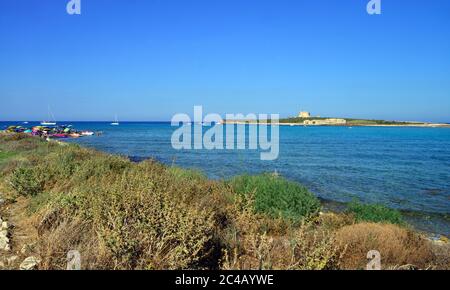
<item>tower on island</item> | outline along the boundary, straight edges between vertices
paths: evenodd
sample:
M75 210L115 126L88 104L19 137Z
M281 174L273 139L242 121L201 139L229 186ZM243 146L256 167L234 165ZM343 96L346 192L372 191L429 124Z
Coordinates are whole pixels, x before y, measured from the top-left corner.
M299 113L298 117L301 118L310 118L311 116L311 114L309 112L303 111Z

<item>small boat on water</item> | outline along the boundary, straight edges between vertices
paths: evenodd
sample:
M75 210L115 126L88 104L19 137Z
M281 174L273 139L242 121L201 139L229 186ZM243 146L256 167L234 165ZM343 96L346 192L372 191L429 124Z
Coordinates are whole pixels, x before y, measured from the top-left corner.
M81 134L83 136L90 136L94 135L94 132L90 131L82 131Z
M51 116L51 120L54 120L50 122L51 121L42 121L40 124L43 126L56 126L57 123L56 122L53 114L50 108L50 106L48 106L48 114L50 118Z
M117 115L115 117L115 121L110 124L113 126L119 126L120 124L118 120Z
M56 122L41 121L43 122L39 123L43 126L55 126L56 124Z
M72 138L78 138L82 136L82 134L76 133L72 133L68 135Z

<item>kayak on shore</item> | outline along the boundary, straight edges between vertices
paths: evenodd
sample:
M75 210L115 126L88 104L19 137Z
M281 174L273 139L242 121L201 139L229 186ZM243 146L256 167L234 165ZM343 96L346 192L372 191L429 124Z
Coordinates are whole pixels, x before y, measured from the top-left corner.
M71 125L63 125L61 126L54 127L40 126L36 126L28 128L21 126L10 126L4 131L11 133L21 133L36 136L61 139L66 138L79 138L85 136L93 136L95 133L91 131L78 131L73 129Z

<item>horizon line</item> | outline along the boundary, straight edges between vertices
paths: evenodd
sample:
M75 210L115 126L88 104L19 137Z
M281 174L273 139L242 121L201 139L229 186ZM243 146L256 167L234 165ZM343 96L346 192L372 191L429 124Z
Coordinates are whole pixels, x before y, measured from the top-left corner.
M119 121L119 123L170 123L173 121L169 120L126 120L122 121ZM106 123L111 123L115 121L107 120L63 120L59 121L57 120L53 122L60 123L68 123L72 122L85 123L93 122ZM393 120L383 119L384 121L405 122L417 122L422 123L439 124L437 123L446 124L450 124L450 121L435 122L425 121L407 121ZM30 121L24 120L0 120L0 122L9 122L11 123L16 122L25 123L23 122L34 123L40 123L44 121L28 120ZM280 118L280 120L283 119L296 118L294 117L288 117L284 118ZM362 118L359 120L379 120L377 119L362 119ZM358 120L358 118L344 118L347 119L353 119Z

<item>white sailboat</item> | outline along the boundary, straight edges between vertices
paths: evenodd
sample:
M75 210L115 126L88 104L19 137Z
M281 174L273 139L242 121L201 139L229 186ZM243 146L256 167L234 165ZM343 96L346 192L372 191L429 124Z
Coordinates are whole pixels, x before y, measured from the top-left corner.
M119 126L120 124L118 120L117 115L115 117L115 121L110 124L113 126Z
M55 126L57 123L56 124L55 119L53 113L51 111L50 106L48 106L48 116L52 118L50 119L54 121L43 121L42 120L41 125L46 126Z

